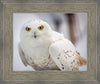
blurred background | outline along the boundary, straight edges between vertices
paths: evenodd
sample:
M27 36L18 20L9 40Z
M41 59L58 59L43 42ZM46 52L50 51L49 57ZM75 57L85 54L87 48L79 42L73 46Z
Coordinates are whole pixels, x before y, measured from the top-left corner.
M41 19L45 21L50 25L53 30L58 32L64 34L64 36L65 38L70 40L74 45L76 48L76 50L80 52L81 56L85 58L86 60L87 58L87 14L85 13L63 13L65 14L61 13L14 13L13 16L13 57L14 55L13 60L13 70L16 71L33 71L34 69L29 66L25 67L22 62L19 55L18 50L18 44L20 40L20 31L24 23L25 23L30 20L35 19ZM87 69L87 65L80 67L80 71L86 71Z

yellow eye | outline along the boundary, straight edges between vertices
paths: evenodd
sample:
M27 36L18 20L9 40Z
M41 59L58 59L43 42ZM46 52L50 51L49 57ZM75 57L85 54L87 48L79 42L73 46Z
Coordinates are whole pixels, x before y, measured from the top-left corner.
M32 28L26 27L26 31L30 31L31 29Z
M38 27L39 30L43 30L44 26L43 27L42 25Z

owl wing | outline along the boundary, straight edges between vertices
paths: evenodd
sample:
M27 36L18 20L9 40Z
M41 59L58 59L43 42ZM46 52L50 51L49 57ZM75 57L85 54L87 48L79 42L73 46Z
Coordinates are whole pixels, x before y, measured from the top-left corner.
M33 62L32 58L27 55L27 52L23 52L22 48L21 47L19 42L18 48L20 57L24 65L27 66L27 65L34 66L34 62Z
M20 44L19 42L18 47L19 55L24 65L26 66L30 63L28 63L24 53L20 45Z
M41 69L38 65L34 64L33 60L24 52L23 51L20 45L20 44L19 42L18 48L20 57L22 61L25 66L30 65L33 69L37 70L41 70Z
M67 70L68 71L78 70L79 62L79 61L76 55L77 54L76 51L75 47L73 45L69 40L64 39L62 40L56 41L56 42L51 44L49 48L49 52L52 59L60 69L60 70L65 71Z

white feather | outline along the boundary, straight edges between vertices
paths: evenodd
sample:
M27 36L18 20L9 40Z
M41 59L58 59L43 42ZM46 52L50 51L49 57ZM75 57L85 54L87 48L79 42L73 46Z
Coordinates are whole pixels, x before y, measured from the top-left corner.
M75 48L69 40L65 40L62 34L56 32L52 30L48 23L45 22L41 20L36 20L32 21L34 20L30 21L24 24L23 28L21 29L20 38L20 45L24 53L25 54L30 58L32 59L31 62L27 62L31 65L32 61L37 65L38 68L42 70L43 69L55 69L57 67L61 70L73 70L71 68L71 62L75 59L76 59L75 53L73 56L72 54L76 52ZM68 59L67 59L64 57L65 51L72 51L72 52L68 54L72 57L68 58L68 55L66 55ZM44 27L43 30L39 30L38 27L42 25ZM30 27L31 29L31 31L26 31L25 27ZM60 54L61 54L60 60L57 59L59 53ZM34 32L36 32L37 37L35 39L34 36ZM64 68L64 69L62 67L61 63L63 64ZM72 66L73 67L75 64L72 65ZM28 58L27 61L29 61Z

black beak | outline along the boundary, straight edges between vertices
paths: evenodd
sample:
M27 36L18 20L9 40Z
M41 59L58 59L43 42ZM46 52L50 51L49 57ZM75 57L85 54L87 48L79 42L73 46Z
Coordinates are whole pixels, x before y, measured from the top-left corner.
M38 37L37 36L35 31L34 34L34 38Z

